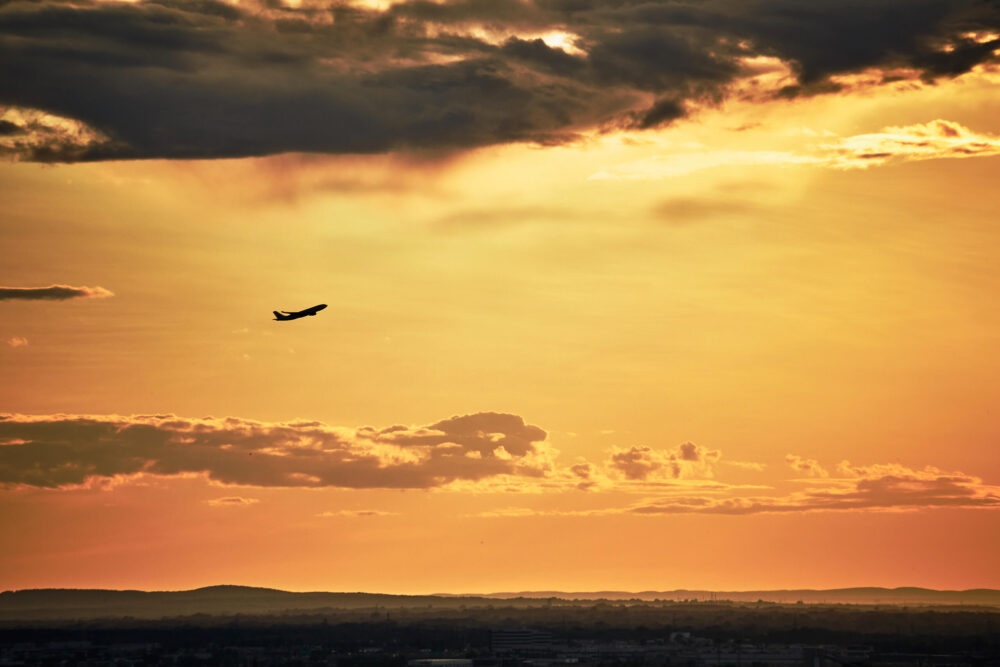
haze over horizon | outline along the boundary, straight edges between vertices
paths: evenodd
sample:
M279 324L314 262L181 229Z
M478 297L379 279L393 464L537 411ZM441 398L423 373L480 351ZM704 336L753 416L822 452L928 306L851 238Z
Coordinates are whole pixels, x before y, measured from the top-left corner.
M947 590L1000 588L999 354L1000 5L974 0L801 1L393 0L14 0L0 7L0 202L0 590L39 588L190 589L227 580L287 590L449 591L752 590L919 586ZM273 322L273 311L298 311L327 303L315 317Z

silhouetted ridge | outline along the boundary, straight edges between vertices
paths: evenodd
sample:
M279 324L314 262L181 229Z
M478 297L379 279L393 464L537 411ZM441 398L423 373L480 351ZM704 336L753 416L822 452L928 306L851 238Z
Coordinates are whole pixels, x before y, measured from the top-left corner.
M86 589L29 589L0 592L0 620L84 619L132 617L138 619L154 619L196 615L253 615L303 613L322 610L399 609L431 608L440 610L491 606L534 607L557 600L570 605L592 604L596 602L711 601L795 603L921 605L977 605L1000 606L1000 590L974 589L962 591L943 591L917 587L883 588L865 587L822 590L722 591L686 590L629 592L613 591L582 592L530 591L481 595L401 595L354 592L292 592L269 588L232 585L215 585L184 591L153 591Z

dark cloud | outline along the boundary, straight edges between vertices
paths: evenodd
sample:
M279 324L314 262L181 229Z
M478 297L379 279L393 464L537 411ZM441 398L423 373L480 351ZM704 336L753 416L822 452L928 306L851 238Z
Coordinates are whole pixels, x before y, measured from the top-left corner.
M675 99L667 98L658 101L649 108L643 111L633 114L634 119L633 126L642 129L648 129L664 125L684 116L686 112L682 103Z
M0 287L0 300L64 300L76 298L104 298L113 296L112 292L101 287L77 287L57 284L46 287Z
M0 120L0 136L7 136L25 133L25 129L13 122L5 120Z
M430 426L415 428L400 426L380 430L368 427L352 431L314 422L265 423L234 418L185 419L171 415L139 416L0 415L0 485L22 485L53 488L141 473L166 476L199 473L221 483L254 486L377 488L433 488L455 481L476 481L500 475L539 477L549 471L543 456L545 432L512 414L485 413L449 418Z
M20 138L1 143L2 152L34 161L260 156L287 152L369 153L408 149L444 151L509 142L560 143L591 127L657 127L683 116L695 103L715 102L742 71L741 58L766 54L790 62L800 81L785 92L789 96L835 91L831 76L874 68L914 68L924 80L961 75L980 63L996 61L1000 5L970 0L708 0L694 4L667 0L582 0L403 2L382 11L311 2L296 10L276 2L244 3L237 7L214 0L147 0L134 3L67 3L45 1L0 3L0 104L77 122L85 131L65 132L65 122L43 123L33 130L11 118L0 119L0 136Z

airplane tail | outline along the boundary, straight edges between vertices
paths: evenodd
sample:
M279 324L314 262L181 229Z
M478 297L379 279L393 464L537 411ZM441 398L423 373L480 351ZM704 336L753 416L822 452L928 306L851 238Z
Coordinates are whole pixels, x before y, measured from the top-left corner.
M286 317L282 315L277 311L272 311L275 317L275 320L280 320L287 319Z

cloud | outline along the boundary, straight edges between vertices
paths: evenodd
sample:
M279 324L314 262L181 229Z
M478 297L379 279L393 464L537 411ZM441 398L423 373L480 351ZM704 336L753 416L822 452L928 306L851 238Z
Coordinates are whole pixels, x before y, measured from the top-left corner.
M7 340L8 345L15 348L29 345L29 340L23 337L15 336Z
M231 417L188 419L172 415L114 416L0 414L0 485L57 488L83 484L91 480L127 478L138 475L174 476L197 473L222 484L268 487L439 488L455 482L473 482L495 478L543 478L551 471L554 454L546 442L546 432L513 414L481 413L445 419L429 426L346 429L310 421L267 423Z
M133 3L40 1L0 3L0 106L0 152L22 159L48 162L114 159L246 157L287 153L370 153L412 149L446 151L511 142L560 143L592 129L660 127L727 96L742 79L782 70L783 96L850 92L837 78L870 71L908 71L916 82L957 76L998 59L1000 10L995 3L946 0L815 0L708 0L696 3L582 0L398 2L380 10L323 0L292 6L260 0L242 2L142 0Z
M826 486L780 496L721 497L717 494L687 495L672 495L650 498L625 507L611 507L580 510L540 510L524 507L509 507L486 511L475 515L479 517L586 516L698 514L739 515L775 513L831 511L912 511L937 508L1000 510L1000 487L986 484L980 478L958 472L946 472L931 466L916 470L897 465L852 466L845 461L840 467L852 476L846 479L824 480Z
M212 506L217 507L243 507L258 503L260 499L244 497L237 496L229 496L208 500L207 503Z
M56 284L46 287L12 287L0 286L0 300L65 300L75 298L105 298L113 296L112 292L101 287L76 287L67 285Z
M791 454L786 455L786 461L791 468L797 472L805 475L809 477L829 477L828 473L816 460L810 459L806 459L797 455Z
M719 450L709 450L692 443L685 443L672 450L656 450L648 447L614 448L608 462L608 467L612 473L631 481L650 481L660 479L676 479L713 476L713 466L721 457Z
M426 427L414 429L398 425L378 430L371 427L364 427L358 430L359 435L379 443L387 443L401 447L455 445L463 449L464 454L478 453L481 457L500 456L524 457L535 451L535 443L543 441L547 433L538 427L526 424L521 417L510 414L488 412L455 417L437 422Z
M103 147L114 148L114 143L106 135L73 118L62 117L35 109L14 108L0 109L0 156L11 156L17 159L39 162L72 162L85 159L88 154Z
M660 499L630 507L623 512L638 514L706 513L713 514L748 514L809 511L896 511L932 508L971 508L1000 509L1000 487L984 484L982 479L961 473L951 473L929 466L919 471L898 465L879 465L857 468L845 462L840 465L853 475L847 481L831 480L831 485L777 497L704 498L698 497Z
M358 518L396 516L400 513L369 509L364 509L362 510L350 510L326 511L318 514L317 516L327 518L337 517Z
M987 157L1000 155L1000 136L977 133L955 122L938 119L922 124L887 127L878 132L845 137L816 144L801 151L757 151L701 150L655 156L606 168L592 174L590 179L657 179L679 177L701 170L725 166L814 166L846 170L864 169L889 163L954 158ZM682 200L666 201L657 214L668 219L678 217L682 220L700 215L748 212L750 208L741 209L738 204L721 202L715 206L700 200Z
M829 166L844 169L861 169L884 164L890 161L912 161L948 158L986 157L1000 154L1000 137L977 133L955 122L938 119L924 124L886 128L877 133L858 135L820 146L820 150Z

